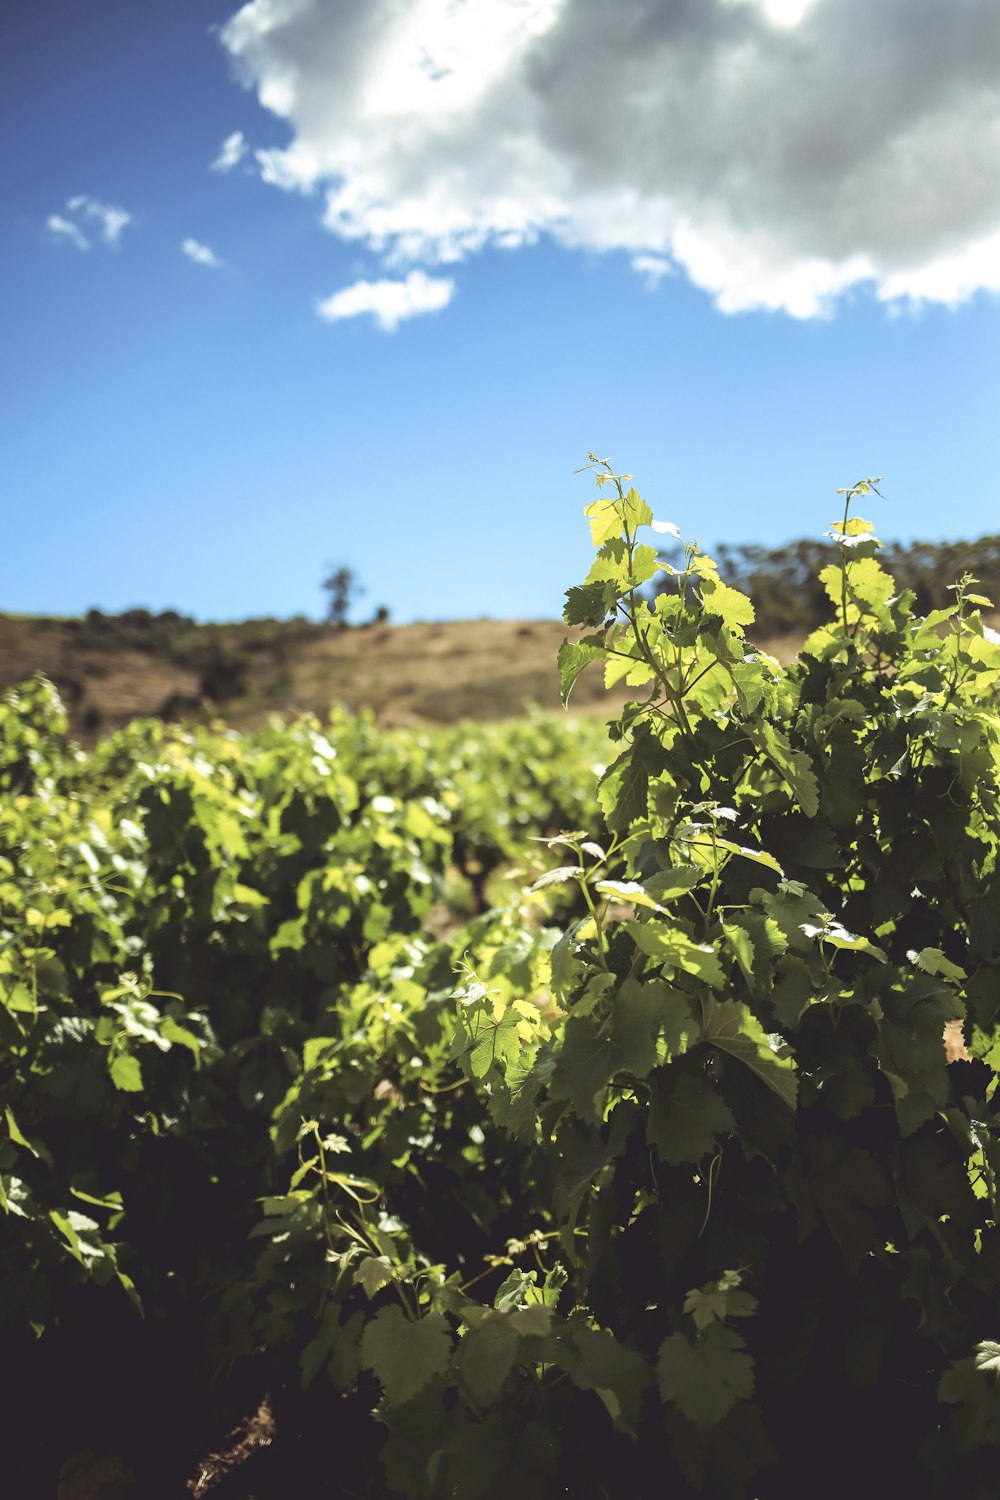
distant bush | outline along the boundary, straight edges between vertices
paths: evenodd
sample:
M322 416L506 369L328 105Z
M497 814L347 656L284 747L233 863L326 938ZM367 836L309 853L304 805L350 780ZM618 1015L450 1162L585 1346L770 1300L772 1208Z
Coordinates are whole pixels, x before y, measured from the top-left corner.
M200 676L199 685L202 696L217 704L225 703L241 695L246 690L247 674L247 662L241 654L215 642L205 660Z
M104 613L97 609L89 609L82 622L70 621L65 624L73 633L79 645L105 651L137 651L149 654L170 654L180 632L196 628L194 621L172 610L156 614L145 608L133 608L116 615Z

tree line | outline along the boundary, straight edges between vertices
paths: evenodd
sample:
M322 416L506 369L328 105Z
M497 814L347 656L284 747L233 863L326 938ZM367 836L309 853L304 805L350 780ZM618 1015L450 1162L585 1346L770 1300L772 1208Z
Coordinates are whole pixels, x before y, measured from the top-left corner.
M719 545L714 551L722 580L751 598L756 612L755 630L760 634L806 633L829 617L830 600L817 574L831 561L832 546L828 541L802 539L774 548L752 543ZM884 545L879 555L880 563L893 575L899 591L913 590L915 612L920 615L954 602L950 588L967 572L976 578L979 590L1000 605L1000 534L990 534L976 540L892 542ZM670 587L672 581L665 578L662 587Z

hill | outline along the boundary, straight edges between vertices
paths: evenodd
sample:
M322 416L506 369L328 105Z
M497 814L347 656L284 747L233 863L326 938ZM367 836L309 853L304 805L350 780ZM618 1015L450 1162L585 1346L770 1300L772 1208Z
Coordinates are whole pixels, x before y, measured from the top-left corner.
M81 620L0 615L0 690L42 671L60 688L75 733L89 739L142 715L177 719L221 716L237 728L254 727L270 715L310 710L324 716L333 702L372 711L384 725L451 723L463 718L490 719L520 713L528 703L552 710L560 706L556 654L568 631L562 622L479 620L401 625L382 623L340 629L303 619L250 621L223 625L199 625L179 615L133 610L114 617L93 611ZM600 672L585 673L574 690L573 711L603 713L626 697L624 688L605 695ZM798 641L792 635L761 643L785 660L793 654Z

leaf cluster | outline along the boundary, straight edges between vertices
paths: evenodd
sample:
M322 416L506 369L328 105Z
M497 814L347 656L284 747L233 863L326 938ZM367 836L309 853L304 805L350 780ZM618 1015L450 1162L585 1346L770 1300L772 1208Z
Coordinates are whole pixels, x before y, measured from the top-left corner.
M596 556L587 577L567 594L563 696L588 668L635 690L605 742L540 719L496 732L382 737L368 720L305 721L246 737L136 725L84 756L61 743L57 703L39 682L3 706L0 922L7 1144L0 1147L13 1297L0 1310L8 1325L28 1306L48 1328L81 1288L134 1292L158 1312L196 1305L198 1345L221 1366L265 1357L281 1390L293 1375L330 1414L349 1413L359 1458L343 1489L411 1500L508 1496L651 1500L663 1493L781 1500L857 1489L860 1452L870 1493L990 1494L997 1443L997 1081L1000 1010L1000 644L969 575L928 615L883 567L872 525L851 513L874 481L851 487L817 577L828 611L789 667L748 644L755 606L694 542L664 558L656 537L679 536L610 465L591 457L601 494L586 510Z

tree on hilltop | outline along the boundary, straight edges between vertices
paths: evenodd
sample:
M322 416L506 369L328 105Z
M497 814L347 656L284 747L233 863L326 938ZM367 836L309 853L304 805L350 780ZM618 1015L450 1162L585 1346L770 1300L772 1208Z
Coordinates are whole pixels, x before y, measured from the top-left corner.
M321 585L327 596L326 622L338 628L345 628L350 610L359 597L365 593L365 589L352 569L344 564L328 565L329 570Z

